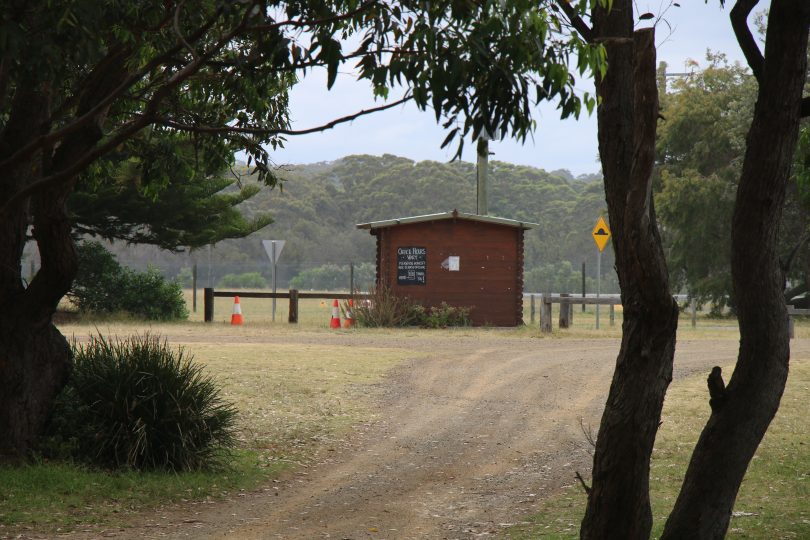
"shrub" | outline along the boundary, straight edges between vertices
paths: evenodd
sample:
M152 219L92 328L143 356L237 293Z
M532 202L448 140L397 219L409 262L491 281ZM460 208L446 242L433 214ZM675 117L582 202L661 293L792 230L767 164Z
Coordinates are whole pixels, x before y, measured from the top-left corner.
M439 307L427 308L407 298L396 296L389 288L379 287L371 290L371 298L367 301L358 302L353 309L354 316L360 325L371 327L396 327L417 325L428 328L445 328L451 326L469 326L471 322L470 317L471 307L454 307L443 301ZM346 305L341 307L345 317Z
M81 312L108 313L122 310L120 299L120 293L126 286L127 276L124 270L112 254L108 251L97 241L79 243L76 247L78 262L78 272L68 296Z
M127 278L121 294L121 308L134 316L151 320L174 320L187 318L188 314L180 285L176 282L166 280L156 268L150 266L146 272L125 271Z
M354 317L360 325L368 327L390 327L407 326L416 324L416 304L408 298L396 296L388 287L373 287L370 293L370 300L359 302L354 306Z
M148 334L112 341L94 335L86 345L73 343L75 365L67 386L59 397L44 450L47 455L66 457L105 468L160 469L187 471L221 465L228 449L233 448L236 411L234 407L221 399L219 387L182 349L171 350L165 340Z
M217 287L222 288L268 288L268 284L265 278L258 272L248 272L250 273L234 274L233 273L224 275L217 283Z
M188 314L180 285L175 282L167 281L155 267L149 267L146 272L138 272L122 267L111 253L98 242L85 242L77 246L79 269L72 288L68 295L81 312L104 313L126 312L134 316L154 320L186 319Z
M417 320L419 325L428 328L444 328L454 326L470 326L471 322L470 317L471 307L456 307L448 305L445 301L438 307L425 308L419 305Z

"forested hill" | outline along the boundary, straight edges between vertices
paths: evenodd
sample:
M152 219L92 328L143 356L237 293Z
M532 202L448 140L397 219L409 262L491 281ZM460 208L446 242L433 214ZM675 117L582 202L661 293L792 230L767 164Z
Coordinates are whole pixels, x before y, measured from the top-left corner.
M375 241L368 231L355 229L359 223L455 210L474 213L476 205L476 173L474 164L465 162L444 163L432 161L417 162L397 156L354 155L332 162L295 166L281 172L284 189L264 190L241 205L247 213L270 212L275 222L246 239L222 242L213 249L213 265L225 262L244 265L257 264L256 270L266 274L267 261L260 239L282 239L286 242L280 262L280 276L283 282L302 271L330 263L340 265L375 261ZM594 274L596 257L591 231L596 219L606 211L601 176L593 175L576 178L566 171L547 172L541 169L490 161L489 215L536 223L540 226L527 232L525 260L527 290L549 287L578 290L580 264L586 260L589 274ZM612 256L607 248L602 263L604 274L613 266ZM199 253L198 262L207 264L207 254Z
M269 211L276 221L259 234L262 238L286 239L282 262L287 266L309 267L329 262L343 264L349 261L374 261L374 239L367 231L354 228L357 223L456 210L474 213L476 208L476 173L474 164L466 162L443 163L432 161L417 162L388 154L382 156L354 155L334 162L299 166L282 174L286 180L282 192L265 190L244 204L248 212ZM570 261L578 271L583 260L595 260L595 247L590 233L597 218L605 209L603 186L598 175L574 178L566 171L547 172L540 169L494 161L490 166L489 215L537 223L539 227L526 232L525 270ZM612 260L603 260L604 268L612 268ZM247 239L258 250L258 241Z

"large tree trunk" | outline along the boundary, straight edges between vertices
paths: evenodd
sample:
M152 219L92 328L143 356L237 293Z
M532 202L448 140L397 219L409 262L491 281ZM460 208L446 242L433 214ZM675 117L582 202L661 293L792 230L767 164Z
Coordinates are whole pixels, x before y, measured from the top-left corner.
M0 456L24 456L32 450L46 423L54 400L66 382L71 364L69 344L51 322L60 300L69 290L77 270L76 255L71 234L71 225L66 210L66 201L76 182L75 176L31 192L30 196L0 212L0 304L3 308L0 312ZM0 205L41 178L69 168L83 155L93 148L103 136L102 127L109 109L102 109L93 119L66 137L56 149L45 149L18 163L12 170L0 171ZM49 100L47 85L31 83L18 88L10 117L0 136L0 161L7 158L48 129ZM91 74L75 115L80 118L121 82L127 73L118 55L112 55ZM23 284L21 259L30 224L31 233L39 248L41 266L36 276L26 288Z
M59 300L69 287L75 272L75 257L69 235L70 229L64 211L64 189L52 189L0 213L0 307L0 393L0 456L22 456L30 450L43 428L54 399L63 386L70 369L70 350L65 339L51 323L51 317ZM30 90L17 92L14 111L3 131L0 141L0 158L7 157L38 135L47 122L48 96L32 85ZM0 202L4 203L15 193L41 176L47 164L41 152L0 175ZM32 215L37 216L33 233L41 245L51 251L43 252L41 270L28 288L23 284L21 259Z
M649 500L649 462L659 423L665 393L671 379L678 315L678 308L669 291L668 274L657 228L651 190L656 125L658 114L654 29L644 29L633 34L632 3L626 0L616 0L610 12L596 8L594 15L594 30L597 37L606 39L609 66L605 77L596 86L602 101L598 110L600 153L605 181L605 189L624 311L622 342L595 449L592 486L589 492L587 508L581 527L581 537L589 539L648 539L653 524Z
M806 54L810 21L810 3L805 0L772 0L768 21L765 63L738 190L732 227L732 274L741 338L737 365L725 390L717 374L709 380L712 412L693 453L679 497L666 525L662 539L719 539L725 536L738 490L748 466L778 408L788 375L789 345L786 310L783 294L784 281L777 255L777 233L789 172L797 140L803 87L806 76Z

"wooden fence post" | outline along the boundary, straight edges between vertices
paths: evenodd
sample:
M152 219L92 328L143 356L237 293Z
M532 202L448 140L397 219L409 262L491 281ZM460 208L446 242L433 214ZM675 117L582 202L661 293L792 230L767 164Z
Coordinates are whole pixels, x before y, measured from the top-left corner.
M204 322L212 322L214 315L214 289L207 286L204 290Z
M288 323L298 323L298 295L299 291L295 289L289 289L289 310Z
M563 301L561 299L570 297L570 294L566 293L561 293L560 296L561 298L559 314L559 329L570 328L570 313L574 310L570 309L573 305Z
M552 330L552 307L551 298L544 294L541 298L541 305L540 320L541 332L550 333Z
M531 293L530 298L530 317L531 325L534 325L535 321L535 314L536 310L535 299L535 295Z
M690 298L691 318L691 322L692 328L696 328L696 302L694 298Z
M794 319L789 313L788 318L788 329L789 339L794 339L795 335L795 332Z
M610 326L614 326L615 322L615 304L611 303L609 307L609 322Z

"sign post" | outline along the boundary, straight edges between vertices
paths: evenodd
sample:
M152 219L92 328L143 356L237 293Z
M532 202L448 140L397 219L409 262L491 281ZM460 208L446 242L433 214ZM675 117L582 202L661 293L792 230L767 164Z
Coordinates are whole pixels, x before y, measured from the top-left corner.
M610 230L604 219L600 216L592 231L592 236L598 249L597 256L597 300L600 296L601 268L601 255L611 236ZM596 307L596 329L599 329L600 321L600 306L597 302Z
M285 244L286 240L263 240L262 244L271 262L272 274L272 291L275 295L277 291L276 283L277 271L277 261ZM276 306L276 300L275 296L272 300L272 322L275 322Z

